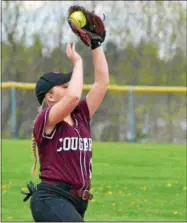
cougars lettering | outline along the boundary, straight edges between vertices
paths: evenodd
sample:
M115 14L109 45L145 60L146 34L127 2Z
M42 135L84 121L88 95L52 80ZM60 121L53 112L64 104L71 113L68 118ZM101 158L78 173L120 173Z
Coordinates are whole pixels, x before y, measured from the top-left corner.
M62 150L65 151L71 151L69 150L78 151L91 151L92 149L92 139L90 138L86 138L70 137L66 137L64 138L60 138L59 141L60 142L60 146L57 150L57 152L61 152Z

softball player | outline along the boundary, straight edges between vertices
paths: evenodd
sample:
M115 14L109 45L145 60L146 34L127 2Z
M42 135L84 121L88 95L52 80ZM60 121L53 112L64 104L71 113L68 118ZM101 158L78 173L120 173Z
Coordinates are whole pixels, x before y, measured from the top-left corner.
M25 200L31 196L30 205L32 216L36 222L60 222L58 221L72 222L76 221L80 222L84 221L84 214L87 209L89 200L91 200L93 196L90 192L92 173L92 142L90 125L90 121L99 107L105 95L109 81L108 67L103 48L100 46L92 50L93 61L95 78L95 82L84 100L80 100L83 87L83 62L81 56L76 52L75 45L67 44L66 52L67 56L73 65L73 71L67 74L51 72L41 76L36 85L36 96L42 108L35 120L33 131L33 152L35 159L33 173L35 173L37 160L37 149L40 163L40 176L41 181L35 190L31 189L31 193Z

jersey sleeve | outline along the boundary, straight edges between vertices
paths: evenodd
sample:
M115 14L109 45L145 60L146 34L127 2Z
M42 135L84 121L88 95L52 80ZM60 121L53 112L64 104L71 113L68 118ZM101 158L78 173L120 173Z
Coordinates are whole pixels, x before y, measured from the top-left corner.
M79 112L81 116L88 125L89 125L91 120L90 119L90 115L88 105L86 99L83 100L79 103L78 108L77 106Z
M45 133L45 128L46 124L49 114L50 110L52 106L51 106L47 108L46 108L41 111L37 117L35 122L34 124L33 133L35 138L38 143L43 143L41 142L45 139L53 139L54 135L56 131L55 127L52 132L48 135Z

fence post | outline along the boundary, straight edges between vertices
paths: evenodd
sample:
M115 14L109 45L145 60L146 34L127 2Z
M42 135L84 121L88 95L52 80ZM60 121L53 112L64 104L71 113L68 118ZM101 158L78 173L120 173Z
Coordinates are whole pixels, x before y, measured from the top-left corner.
M16 112L16 90L13 86L11 89L11 130L12 138L14 138L14 140L17 136L16 132L17 128Z
M134 136L135 138L134 129L134 98L133 89L131 89L129 90L128 99L128 106L129 104L128 108L129 107L128 111L129 109L128 114L129 112L128 117L129 126L130 138L130 142L134 142Z

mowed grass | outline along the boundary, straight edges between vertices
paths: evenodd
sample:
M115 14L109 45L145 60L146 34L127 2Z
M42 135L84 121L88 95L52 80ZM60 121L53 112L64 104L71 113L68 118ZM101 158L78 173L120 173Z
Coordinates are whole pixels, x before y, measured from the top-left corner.
M186 221L186 194L187 190L186 179L186 145L159 145L112 143L94 143L93 148L93 171L92 190L94 194L94 198L90 203L85 218L86 221ZM23 203L23 197L20 193L21 188L25 187L26 184L30 179L37 183L40 180L31 178L30 171L33 163L30 145L30 141L16 141L2 140L2 221L33 221L29 207L29 202Z

